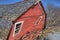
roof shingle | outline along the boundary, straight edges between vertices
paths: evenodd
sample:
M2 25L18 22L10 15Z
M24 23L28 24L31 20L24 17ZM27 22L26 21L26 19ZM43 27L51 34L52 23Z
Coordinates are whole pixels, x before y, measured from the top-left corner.
M38 0L28 0L23 2L19 3L21 2L14 4L4 5L0 5L0 18L2 16L4 18L9 18L9 20L14 20L18 17L29 8Z

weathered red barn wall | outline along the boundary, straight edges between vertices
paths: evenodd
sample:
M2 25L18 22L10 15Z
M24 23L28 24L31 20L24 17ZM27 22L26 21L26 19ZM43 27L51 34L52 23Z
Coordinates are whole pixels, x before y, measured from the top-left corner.
M9 38L7 39L10 40L17 40L23 36L24 34L25 36L27 32L38 31L42 31L44 24L45 20L44 22L45 18L45 15L43 15L44 11L42 11L42 8L40 4L40 7L37 3L36 5L32 7L21 16L14 22L17 22L24 21L23 24L22 28L20 32L20 33L15 36L13 36L14 28L14 24L12 24L12 27ZM38 21L36 20L40 21L36 24L34 24ZM39 19L40 16L41 16L43 17ZM32 40L31 38L30 40ZM38 35L38 34L37 33L37 35Z

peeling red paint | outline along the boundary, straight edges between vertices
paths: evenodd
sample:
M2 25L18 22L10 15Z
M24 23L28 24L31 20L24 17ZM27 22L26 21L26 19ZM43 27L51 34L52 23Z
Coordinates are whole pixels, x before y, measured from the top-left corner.
M11 31L9 35L8 40L19 40L23 39L24 40L29 40L27 39L32 40L39 35L39 34L43 29L45 21L45 14L42 6L40 5L42 4L38 4L38 3L32 7L28 10L21 16L16 20L14 21L17 22L23 21L23 24L21 30L17 35L13 36L14 32L15 23L13 24L12 25Z

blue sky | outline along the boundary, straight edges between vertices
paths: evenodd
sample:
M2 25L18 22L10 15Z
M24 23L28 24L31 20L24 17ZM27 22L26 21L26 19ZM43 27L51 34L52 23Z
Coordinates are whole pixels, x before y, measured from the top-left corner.
M18 2L25 1L23 0L0 0L0 5L5 4L5 5L8 4L12 4Z
M60 0L42 0L42 2L45 8L46 8L47 4L49 3L55 6L56 6L60 7Z
M60 7L60 0L42 0L42 2L45 8L46 8L48 2L49 3L50 3L56 6ZM10 4L23 1L24 0L0 0L0 5L5 4Z

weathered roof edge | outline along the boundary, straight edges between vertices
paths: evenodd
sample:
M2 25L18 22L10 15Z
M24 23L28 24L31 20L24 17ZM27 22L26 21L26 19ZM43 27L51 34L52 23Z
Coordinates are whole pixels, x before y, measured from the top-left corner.
M39 1L35 0L30 0L20 3L18 3L19 7L20 8L16 8L18 7L16 3L16 5L8 5L4 6L6 5L0 6L1 8L4 7L4 12L2 12L3 16L3 18L9 18L7 19L13 21L14 20L20 16L22 14L34 4L35 4ZM21 6L21 4L22 4L22 5ZM11 8L12 7L14 8ZM10 9L11 9L11 10L10 11Z
M21 12L22 13L18 16L14 18L16 19L11 19L13 22L15 20L25 12L34 5L35 5L40 1L42 0L34 0L34 2L31 2L30 5L28 3L29 7L28 5L25 10Z

